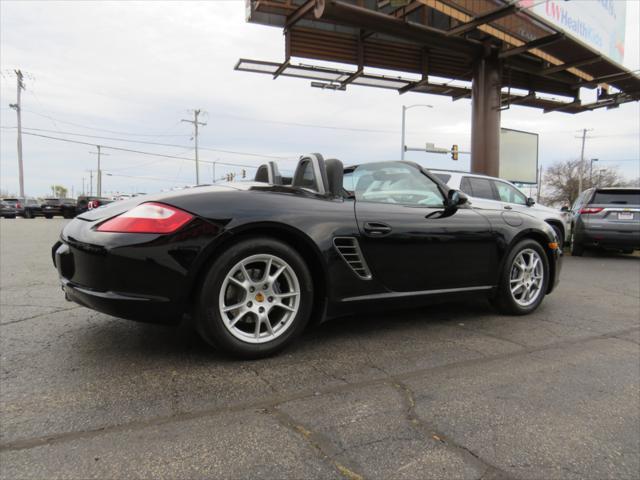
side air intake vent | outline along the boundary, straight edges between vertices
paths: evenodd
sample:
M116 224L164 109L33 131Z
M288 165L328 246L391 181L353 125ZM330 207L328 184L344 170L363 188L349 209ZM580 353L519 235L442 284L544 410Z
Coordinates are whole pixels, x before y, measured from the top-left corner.
M336 249L344 260L359 277L363 279L371 279L371 273L367 264L363 256L358 243L356 239L352 237L335 237L333 242Z

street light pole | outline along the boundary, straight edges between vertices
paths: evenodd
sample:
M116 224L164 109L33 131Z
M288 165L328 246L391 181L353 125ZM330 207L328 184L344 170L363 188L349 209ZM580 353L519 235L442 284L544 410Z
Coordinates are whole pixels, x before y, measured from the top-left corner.
M420 107L433 108L433 106L428 104L416 104L407 106L402 105L402 114L401 137L401 159L403 162L405 155L405 146L406 148L405 139L406 114L406 111L412 108L416 107Z

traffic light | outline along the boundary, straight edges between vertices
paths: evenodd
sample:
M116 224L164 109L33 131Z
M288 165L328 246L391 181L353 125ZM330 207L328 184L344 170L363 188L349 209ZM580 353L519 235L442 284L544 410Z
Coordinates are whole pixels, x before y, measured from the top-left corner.
M454 144L451 149L451 156L452 160L457 161L458 159L458 154L459 148L458 150L458 145Z
M244 169L242 169L241 174L242 172L242 177L243 179L246 178L246 170Z

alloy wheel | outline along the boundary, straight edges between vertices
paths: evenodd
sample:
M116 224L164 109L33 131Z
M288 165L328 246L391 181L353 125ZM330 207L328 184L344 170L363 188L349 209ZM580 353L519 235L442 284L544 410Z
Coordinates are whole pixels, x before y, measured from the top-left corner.
M544 281L544 269L543 262L538 252L532 249L528 248L519 252L513 261L510 271L510 292L515 302L522 307L527 307L533 304L541 294Z
M288 330L296 316L300 307L300 287L297 275L291 266L281 258L270 254L259 254L247 257L231 268L223 281L219 296L219 313L227 330L235 337L245 342L256 344L269 342L283 334Z

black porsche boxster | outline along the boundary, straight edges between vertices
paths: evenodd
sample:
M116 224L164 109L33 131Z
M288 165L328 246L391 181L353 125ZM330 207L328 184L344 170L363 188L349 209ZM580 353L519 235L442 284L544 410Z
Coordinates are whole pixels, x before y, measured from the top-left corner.
M480 210L471 206L463 193L449 188L436 177L412 162L379 162L345 168L340 160L325 160L318 153L301 157L292 179L283 179L272 162L259 167L255 181L202 186L114 203L83 213L66 225L53 249L53 258L67 299L117 317L150 322L175 322L189 318L206 341L239 357L258 357L272 354L293 341L309 322L375 309L427 304L434 298L474 295L488 297L499 310L510 315L533 312L558 282L562 253L551 227L541 220L506 210Z

